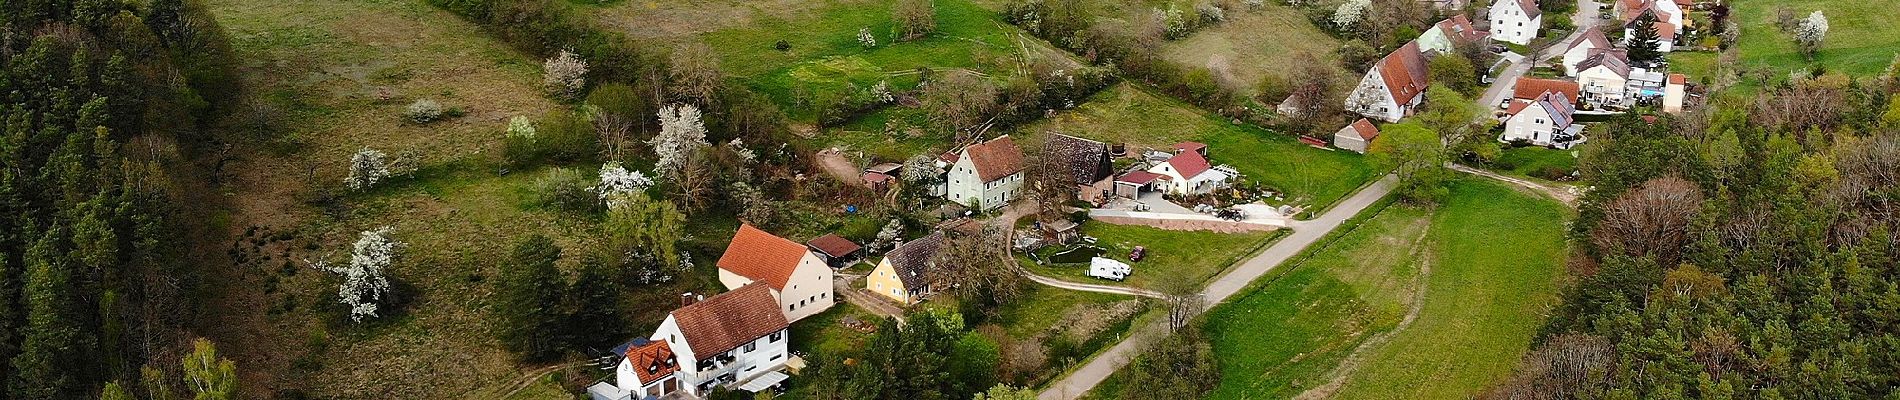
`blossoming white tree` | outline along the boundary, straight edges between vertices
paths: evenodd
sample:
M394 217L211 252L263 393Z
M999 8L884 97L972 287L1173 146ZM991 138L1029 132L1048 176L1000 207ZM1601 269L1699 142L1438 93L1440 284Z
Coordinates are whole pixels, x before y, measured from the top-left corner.
M1340 5L1335 11L1331 21L1341 30L1350 30L1364 18L1365 13L1371 4L1371 0L1348 0Z
M325 262L317 264L318 267L339 275L343 278L337 293L341 302L350 307L351 321L360 322L366 317L377 317L379 309L378 302L385 298L390 288L390 284L386 276L386 270L392 263L397 249L402 244L387 237L392 228L384 227L362 232L354 244L350 261L347 265L335 266Z
M1795 39L1802 52L1811 58L1821 45L1829 29L1829 23L1822 11L1817 10L1810 14L1805 20L1801 21L1794 33Z
M871 94L881 103L890 103L895 100L894 96L889 87L888 81L880 81L870 89Z
M693 105L676 103L663 108L658 115L661 126L661 132L648 142L659 158L656 164L656 173L662 178L677 179L690 157L694 157L701 149L711 146L706 139L706 129L702 123L700 110Z
M610 206L615 205L615 199L623 198L628 194L642 191L653 184L652 180L639 171L625 169L619 162L607 162L600 169L600 181L592 190L598 194L602 200L607 202Z
M390 175L390 171L386 154L380 151L365 147L353 154L349 174L345 179L345 183L351 190L362 190L373 186Z
M531 119L525 116L515 116L510 119L506 133L506 137L515 138L532 139L537 135L537 131Z
M585 86L585 75L588 71L587 63L571 51L563 50L554 57L547 59L544 63L544 79L543 86L550 94L563 99L572 99L579 95Z
M902 231L903 227L901 221L897 219L892 219L887 225L882 228L873 242L868 246L868 252L874 253L883 251L894 245L897 240L901 238Z

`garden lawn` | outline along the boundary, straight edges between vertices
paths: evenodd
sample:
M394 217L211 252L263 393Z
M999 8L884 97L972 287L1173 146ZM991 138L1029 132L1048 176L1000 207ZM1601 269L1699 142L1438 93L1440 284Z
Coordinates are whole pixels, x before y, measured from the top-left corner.
M1493 164L1494 168L1508 174L1517 176L1548 180L1540 176L1549 174L1540 172L1546 169L1556 169L1566 171L1575 171L1578 163L1578 156L1582 148L1562 149L1551 149L1543 147L1529 146L1516 148L1506 148L1501 155Z
M1415 322L1378 347L1369 349L1366 360L1340 390L1338 398L1473 398L1488 385L1510 374L1520 355L1529 350L1532 339L1549 309L1559 301L1557 291L1567 249L1562 228L1571 211L1544 197L1523 193L1493 181L1463 179L1452 182L1450 199L1433 216L1426 249L1431 256L1425 300Z
M1684 74L1689 82L1700 82L1704 79L1713 78L1712 74L1715 70L1718 54L1709 52L1694 52L1679 51L1668 53L1666 57L1668 64L1669 72Z
M1126 143L1131 154L1147 148L1170 149L1172 144L1183 141L1198 141L1207 144L1211 163L1232 165L1249 179L1286 192L1290 203L1309 206L1309 212L1319 212L1360 187L1376 175L1363 156L1349 152L1315 148L1300 142L1292 135L1273 132L1249 125L1236 125L1225 119L1128 83L1120 83L1096 94L1082 106L1016 129L1018 136L1031 137L1047 132L1058 132L1113 143Z
M1256 10L1242 6L1225 14L1228 19L1216 25L1204 28L1184 38L1166 42L1163 57L1182 66L1208 68L1245 94L1252 95L1259 81L1269 73L1287 78L1301 67L1297 64L1300 53L1309 54L1326 65L1338 65L1337 50L1342 42L1312 24L1301 11L1280 2L1268 1ZM1340 68L1340 76L1349 77L1354 75ZM1189 3L1181 2L1180 7L1190 7ZM1276 103L1282 99L1267 99Z
M1102 256L1131 264L1135 272L1122 282L1109 281L1087 276L1088 264L1057 264L1040 265L1024 257L1018 257L1024 267L1039 274L1076 282L1143 288L1153 288L1157 282L1165 276L1184 276L1198 285L1213 279L1238 261L1254 253L1263 246L1284 235L1286 231L1254 232L1233 234L1201 231L1174 231L1136 225L1119 225L1090 220L1082 226L1082 234L1100 239L1096 245L1108 251ZM1146 246L1146 257L1139 262L1129 262L1128 256L1134 246Z
M1893 23L1893 18L1900 15L1900 2L1853 0L1785 0L1781 1L1750 1L1734 2L1732 17L1742 24L1742 36L1739 40L1742 65L1767 66L1783 72L1804 68L1812 64L1799 52L1790 35L1776 28L1776 8L1784 6L1794 10L1797 19L1804 19L1813 11L1822 10L1828 19L1830 28L1814 63L1825 65L1830 70L1840 71L1857 76L1875 76L1882 72L1894 58L1900 46L1900 24Z

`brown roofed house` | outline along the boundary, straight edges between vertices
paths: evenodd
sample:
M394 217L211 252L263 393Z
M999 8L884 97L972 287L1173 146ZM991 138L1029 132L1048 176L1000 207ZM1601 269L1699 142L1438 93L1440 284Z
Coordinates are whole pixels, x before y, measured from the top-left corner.
M832 289L833 271L821 257L815 254L805 245L773 235L748 224L742 224L724 253L717 262L720 282L732 291L756 282L768 287L781 303L780 309L788 320L795 321L824 310L834 304Z
M760 283L740 287L672 311L650 338L655 341L666 343L678 361L678 389L702 396L715 386L744 387L756 380L784 379L777 371L782 369L790 356L787 336L790 320L786 319L771 287Z
M933 292L932 278L930 270L947 239L943 231L937 231L923 237L902 244L891 250L866 279L864 289L905 305L915 304Z
M985 210L998 208L1017 198L1022 185L1023 153L1007 134L994 139L966 146L954 157L945 157L939 159L955 159L948 163L949 170L946 175L946 199L960 204L973 205Z
M848 262L857 256L862 247L848 239L832 233L808 241L807 245L832 267L840 267L843 263Z
M1367 119L1361 118L1336 132L1334 138L1334 146L1343 149L1365 154L1371 142L1379 135L1379 130Z

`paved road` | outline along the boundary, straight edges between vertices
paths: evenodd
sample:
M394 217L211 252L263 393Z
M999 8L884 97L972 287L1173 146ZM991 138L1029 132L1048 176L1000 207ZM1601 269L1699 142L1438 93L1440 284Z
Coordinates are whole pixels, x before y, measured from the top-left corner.
M1388 175L1343 201L1314 220L1294 222L1292 233L1254 257L1244 261L1232 271L1212 282L1203 294L1210 308L1236 294L1253 281L1302 251L1338 227L1345 221L1387 195L1396 185L1396 177ZM1166 320L1138 327L1136 332L1083 365L1039 394L1038 400L1064 400L1075 399L1101 383L1105 378L1127 363L1138 350L1146 338L1162 333L1166 330Z
M1513 91L1516 80L1526 74L1534 62L1560 56L1567 50L1567 46L1583 35L1589 27L1595 26L1598 21L1601 4L1591 0L1578 0L1578 4L1572 20L1578 28L1568 36L1552 45L1534 58L1508 53L1504 57L1511 60L1511 64L1477 100L1482 110L1493 110ZM1492 113L1484 112L1483 117L1488 118Z

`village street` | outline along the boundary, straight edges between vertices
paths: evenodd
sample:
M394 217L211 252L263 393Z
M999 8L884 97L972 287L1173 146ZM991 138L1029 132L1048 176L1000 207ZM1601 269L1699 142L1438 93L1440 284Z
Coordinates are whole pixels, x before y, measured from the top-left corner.
M1321 239L1345 222L1390 193L1397 183L1397 177L1389 175L1374 182L1316 218L1292 223L1293 233L1272 245L1253 257L1242 262L1230 272L1214 280L1202 294L1209 308L1238 293L1256 279L1295 256ZM1038 398L1042 400L1066 400L1076 398L1086 393L1128 362L1137 352L1145 339L1167 331L1166 320L1136 328L1134 333L1090 360L1040 393Z
M1579 28L1560 41L1555 42L1534 58L1521 55L1511 61L1511 65L1498 75L1494 81L1477 100L1481 110L1494 110L1505 98L1511 94L1517 79L1525 75L1535 62L1560 56L1567 50L1568 46L1598 22L1601 4L1591 0L1578 0L1576 9L1571 21ZM1489 118L1491 114L1487 112L1481 117ZM1512 58L1513 53L1506 53L1506 58Z

